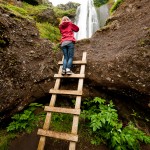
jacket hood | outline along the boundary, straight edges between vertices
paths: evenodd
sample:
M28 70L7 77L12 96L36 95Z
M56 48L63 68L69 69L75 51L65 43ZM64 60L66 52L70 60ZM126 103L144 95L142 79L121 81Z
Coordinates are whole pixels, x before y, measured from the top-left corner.
M60 27L64 29L68 27L70 23L71 22L63 22L64 23L60 24Z

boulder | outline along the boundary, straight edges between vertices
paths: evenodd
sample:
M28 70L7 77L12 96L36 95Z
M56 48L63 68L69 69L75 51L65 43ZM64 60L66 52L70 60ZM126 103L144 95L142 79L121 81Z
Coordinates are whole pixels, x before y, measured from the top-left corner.
M79 3L69 2L66 4L60 4L55 7L61 10L62 10L67 12L63 14L66 15L67 15L74 23L75 19L77 7L80 5ZM63 17L62 14L61 17Z
M39 33L36 27L35 22L20 18L8 12L4 9L0 7L0 65L1 63L0 72L0 90L1 88L0 96L0 122L5 118L9 117L16 112L21 111L25 106L39 98L44 97L49 89L53 84L51 81L53 74L57 69L55 68L56 64L54 60L54 53L52 49L53 46L51 42L47 40L39 38Z
M107 25L103 28L98 30L90 39L86 39L78 41L76 45L76 55L80 56L83 51L87 51L88 55L88 63L86 69L86 77L89 83L90 81L89 87L95 87L95 89L99 91L103 90L106 93L110 92L117 96L118 95L123 96L127 103L128 98L133 101L133 103L137 104L142 108L149 110L150 98L150 36L150 22L149 20L150 16L148 12L148 5L150 5L150 1L146 0L142 2L139 0L136 1L132 0L126 0L117 10L109 20L108 18Z
M36 21L39 22L48 22L55 26L58 26L59 25L59 21L56 16L54 10L51 8L47 8L49 9L44 10L38 14L36 16Z
M79 6L81 5L79 3L69 2L66 4L61 4L57 5L57 8L64 10L75 9L77 9L78 5Z

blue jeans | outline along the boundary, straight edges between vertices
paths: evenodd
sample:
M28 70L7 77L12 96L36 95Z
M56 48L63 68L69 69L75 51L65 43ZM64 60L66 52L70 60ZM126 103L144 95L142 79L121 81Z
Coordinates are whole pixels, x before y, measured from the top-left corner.
M64 57L63 64L63 70L66 70L66 68L70 68L69 69L71 68L74 55L74 43L69 43L69 44L64 46L61 48L63 52Z

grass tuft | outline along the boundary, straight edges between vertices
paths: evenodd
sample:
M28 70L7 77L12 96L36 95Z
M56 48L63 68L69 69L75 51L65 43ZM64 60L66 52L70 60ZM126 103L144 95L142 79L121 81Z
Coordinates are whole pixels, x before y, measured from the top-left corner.
M45 22L47 23L36 23L36 25L39 30L41 38L49 39L50 41L58 43L56 42L59 42L60 38L60 32L58 28L54 26L50 25L52 24Z
M124 0L117 0L113 5L110 10L110 13L113 13L120 5L123 1Z

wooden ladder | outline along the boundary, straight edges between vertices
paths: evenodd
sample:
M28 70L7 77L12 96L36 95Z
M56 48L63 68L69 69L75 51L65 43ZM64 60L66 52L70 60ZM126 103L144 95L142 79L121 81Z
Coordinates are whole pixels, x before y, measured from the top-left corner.
M57 75L56 73L54 76L56 79L54 89L50 89L50 93L52 93L52 94L49 106L45 106L44 112L45 111L47 112L45 120L43 127L43 129L38 129L37 135L41 135L38 146L37 150L44 150L45 143L46 139L46 137L51 137L64 140L70 141L69 148L69 150L75 150L76 144L77 140L78 142L78 137L77 133L78 129L79 117L81 110L80 110L82 91L83 87L83 83L85 76L85 66L87 62L86 57L86 52L83 52L82 60L80 61L73 61L73 64L77 65L81 65L80 72L80 74L65 75L61 75L62 69L63 60L57 63L61 66L60 67ZM52 114L51 112L65 113L69 114L73 114L73 120L72 129L71 133L64 133L52 131L49 130L50 126L51 118ZM74 95L76 96L75 108L74 109L58 107L54 107L56 101L57 95L57 94ZM62 78L79 78L77 90L59 90L61 79Z

